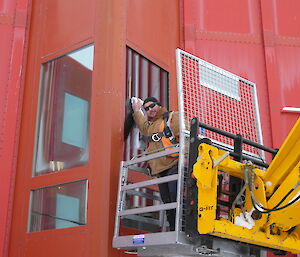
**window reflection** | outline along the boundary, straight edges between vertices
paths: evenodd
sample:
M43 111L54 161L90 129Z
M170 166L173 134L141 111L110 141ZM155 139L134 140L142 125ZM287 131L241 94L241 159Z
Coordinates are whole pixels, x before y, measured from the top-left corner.
M29 232L37 232L43 230L65 228L72 227L86 224L87 195L87 181L85 180L69 183L33 190L31 193L31 202L30 217Z
M43 64L42 69L40 94L39 101L39 107L37 137L34 172L35 176L47 173L84 165L88 163L89 127L89 115L91 94L94 46L90 45L56 59Z

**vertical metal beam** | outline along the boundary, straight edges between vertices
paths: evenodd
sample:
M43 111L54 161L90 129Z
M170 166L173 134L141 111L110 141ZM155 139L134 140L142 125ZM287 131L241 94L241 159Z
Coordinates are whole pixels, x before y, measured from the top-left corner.
M8 255L8 249L12 212L12 205L14 188L18 146L19 131L20 123L24 77L24 73L26 65L27 45L27 39L30 14L31 4L31 0L4 0L1 5L0 22L1 39L0 46L0 100L0 161L1 165L0 196L1 207L0 226L0 255L4 257Z

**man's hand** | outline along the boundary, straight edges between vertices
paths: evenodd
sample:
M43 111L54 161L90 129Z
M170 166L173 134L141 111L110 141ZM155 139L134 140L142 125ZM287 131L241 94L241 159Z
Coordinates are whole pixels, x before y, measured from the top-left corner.
M140 98L134 97L131 98L132 106L133 110L136 111L140 111L143 104L143 102Z

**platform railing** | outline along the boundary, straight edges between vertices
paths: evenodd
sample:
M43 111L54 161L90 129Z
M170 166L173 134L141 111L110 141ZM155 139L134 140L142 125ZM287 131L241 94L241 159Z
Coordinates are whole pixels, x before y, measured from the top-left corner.
M122 161L120 165L120 170L118 194L116 217L115 225L114 240L115 246L118 247L117 241L123 240L121 235L120 237L120 226L123 219L130 219L151 225L156 225L158 229L157 232L161 232L165 231L167 226L164 211L171 209L177 209L180 205L176 202L168 203L164 204L157 195L154 195L142 193L140 189L146 189L151 187L155 187L159 184L171 181L179 181L179 174L177 174L159 178L148 176L146 170L139 167L137 165L153 159L179 152L179 146L175 146L175 147L162 150L158 152L150 154L144 154L129 161ZM145 198L148 203L144 206L133 208L131 204L127 202L129 196L136 196L141 199ZM138 182L129 182L128 176L131 171L138 172L144 175ZM155 212L159 212L159 218L156 220L150 216ZM147 215L149 217L140 216L140 214ZM132 241L133 245L139 243ZM179 219L177 215L175 219ZM141 233L145 232L149 231L141 231ZM154 193L156 191L152 189Z

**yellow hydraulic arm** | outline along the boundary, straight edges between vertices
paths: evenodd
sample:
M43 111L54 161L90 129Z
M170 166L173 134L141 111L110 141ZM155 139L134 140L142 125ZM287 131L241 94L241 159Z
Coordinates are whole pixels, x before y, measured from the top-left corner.
M265 170L257 166L250 162L240 162L232 160L229 153L214 146L204 143L199 144L197 162L193 165L192 177L196 180L197 192L197 229L200 234L208 234L231 239L264 247L296 253L300 254L300 135L300 117L296 124L288 136L268 168ZM230 215L227 217L216 216L217 209L218 175L220 172L225 173L243 180L243 187L230 208Z

